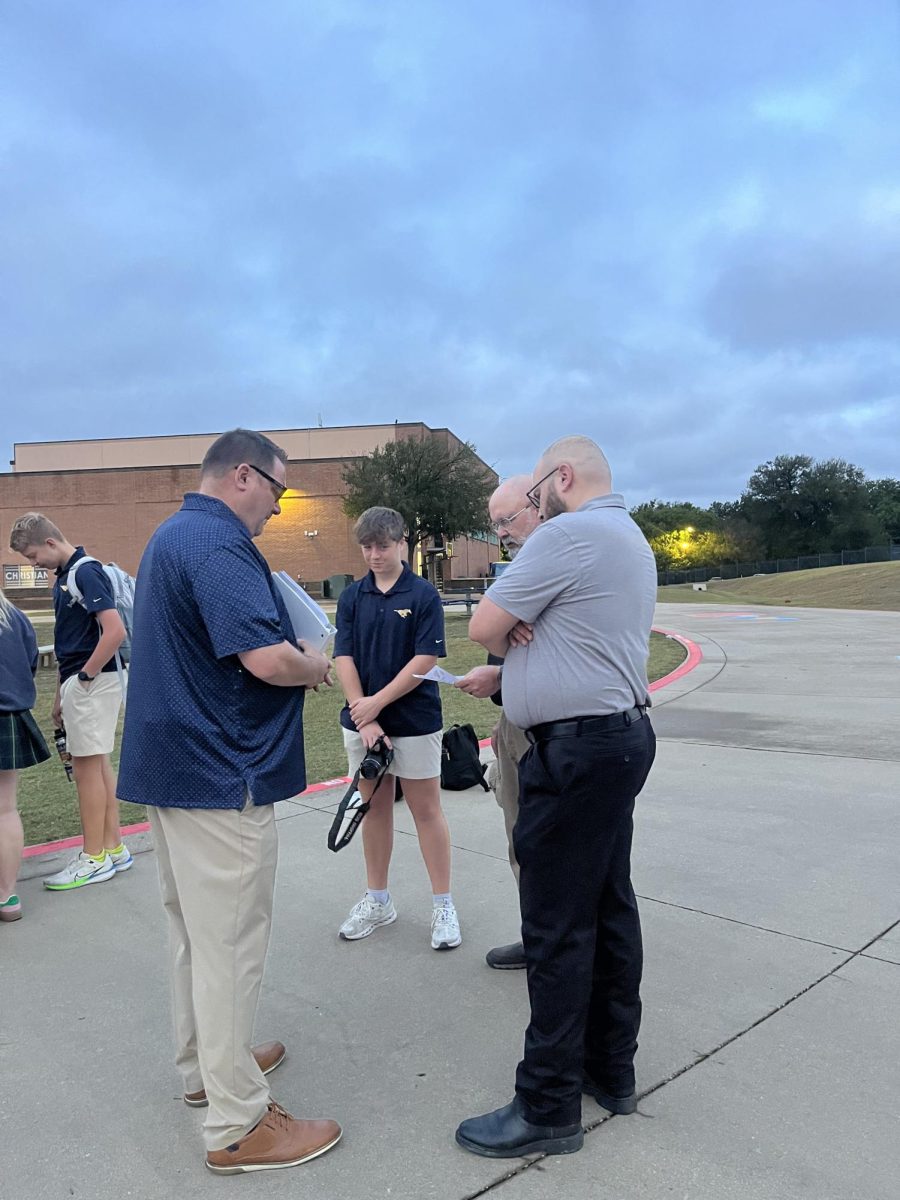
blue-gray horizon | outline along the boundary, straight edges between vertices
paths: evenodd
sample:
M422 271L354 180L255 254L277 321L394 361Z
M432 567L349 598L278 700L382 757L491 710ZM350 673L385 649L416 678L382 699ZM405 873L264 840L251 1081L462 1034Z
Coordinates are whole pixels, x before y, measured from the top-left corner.
M246 425L269 429L418 420L454 429L504 476L531 469L546 444L564 433L588 433L603 447L630 506L652 498L700 503L737 498L756 465L783 453L850 460L872 478L900 475L900 54L900 8L891 0L740 5L642 0L626 7L608 0L497 0L495 4L346 0L302 7L279 0L263 6L49 0L38 7L16 2L4 9L0 210L5 278L0 366L8 459L14 442L184 433Z

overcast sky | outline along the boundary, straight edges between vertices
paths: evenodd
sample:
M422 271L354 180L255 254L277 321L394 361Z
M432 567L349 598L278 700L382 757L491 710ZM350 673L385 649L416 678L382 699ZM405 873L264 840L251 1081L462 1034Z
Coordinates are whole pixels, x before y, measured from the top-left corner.
M448 426L504 474L531 469L545 443L564 433L588 433L602 444L630 504L651 498L705 502L736 497L756 465L783 452L847 458L873 477L900 476L900 8L891 0L271 0L253 4L175 0L5 0L0 28L0 273L3 465L16 441L211 431L242 424L266 428L413 420Z

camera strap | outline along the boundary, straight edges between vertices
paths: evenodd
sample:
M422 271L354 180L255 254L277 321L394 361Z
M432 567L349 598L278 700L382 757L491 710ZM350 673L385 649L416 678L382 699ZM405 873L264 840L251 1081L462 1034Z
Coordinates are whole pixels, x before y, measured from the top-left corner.
M349 844L370 807L370 802L363 799L359 788L360 772L358 768L347 790L339 805L327 837L328 848L333 852L337 852ZM387 763L380 770L374 781L373 793L380 785L387 771Z

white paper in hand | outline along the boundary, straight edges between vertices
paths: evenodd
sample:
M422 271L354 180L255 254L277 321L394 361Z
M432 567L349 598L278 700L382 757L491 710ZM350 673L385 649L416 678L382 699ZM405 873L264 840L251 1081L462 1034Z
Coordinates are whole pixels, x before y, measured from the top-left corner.
M314 648L321 651L336 632L324 610L284 571L272 572L272 578L282 597L297 639L306 641Z
M428 672L422 675L414 674L414 678L433 681L450 685L454 684L463 677L451 674L439 666L435 666Z

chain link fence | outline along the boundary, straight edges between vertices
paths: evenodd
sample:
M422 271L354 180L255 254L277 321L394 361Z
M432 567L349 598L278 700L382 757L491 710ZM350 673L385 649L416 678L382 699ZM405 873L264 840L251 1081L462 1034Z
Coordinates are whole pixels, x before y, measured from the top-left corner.
M778 559L720 564L714 567L696 568L685 570L663 570L658 572L658 585L663 586L671 584L696 583L706 582L712 579L726 580L763 574L774 574L793 571L845 565L856 565L875 562L900 561L900 541L890 545L866 547L862 549Z

